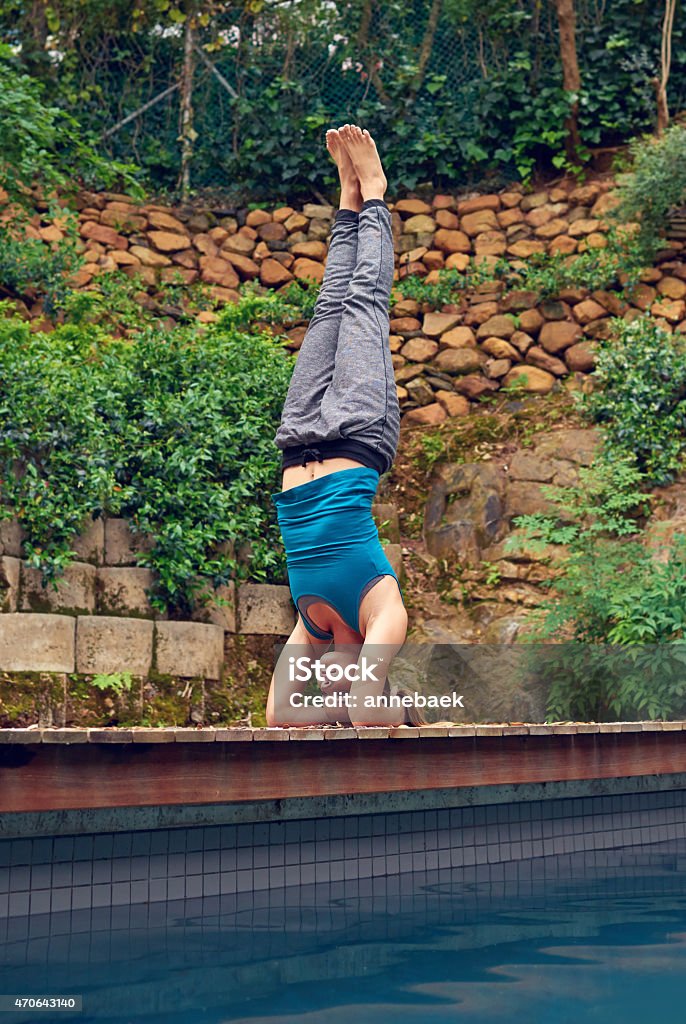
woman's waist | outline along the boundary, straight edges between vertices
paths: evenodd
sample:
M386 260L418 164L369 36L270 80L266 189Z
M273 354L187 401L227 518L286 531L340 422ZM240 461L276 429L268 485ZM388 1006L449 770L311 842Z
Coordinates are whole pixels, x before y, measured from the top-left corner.
M301 544L299 538L283 537L287 560L288 568L300 567L315 570L321 566L348 566L357 561L364 561L384 551L375 528L363 536L342 539L327 537L310 538L307 543Z

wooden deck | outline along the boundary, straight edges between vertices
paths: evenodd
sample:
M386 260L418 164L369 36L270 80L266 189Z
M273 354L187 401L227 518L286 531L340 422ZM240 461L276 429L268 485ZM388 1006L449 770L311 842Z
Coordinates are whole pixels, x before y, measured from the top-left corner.
M546 725L489 725L387 729L0 729L0 812L35 812L75 809L167 806L288 800L293 798L418 791L677 774L686 772L686 722L629 722Z

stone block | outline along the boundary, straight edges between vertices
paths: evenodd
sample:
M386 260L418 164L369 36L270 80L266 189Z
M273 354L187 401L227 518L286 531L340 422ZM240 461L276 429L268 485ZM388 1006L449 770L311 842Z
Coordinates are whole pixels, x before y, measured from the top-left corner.
M87 523L72 543L72 548L80 560L100 565L104 563L105 549L105 536L104 519L100 517Z
M22 551L23 531L18 521L14 519L0 520L0 554L7 555L13 557L22 557Z
M102 616L79 616L77 620L76 637L76 671L80 673L97 673L108 674L120 672L129 672L135 675L147 675L152 665L153 633L153 622L140 619Z
M0 559L0 612L17 612L18 606L21 562L19 558L3 555Z
M83 614L95 612L95 590L96 568L87 562L74 562L66 567L63 574L55 579L56 589L51 581L43 587L41 570L28 566L27 562L21 562L19 606L19 611L48 613L57 611L66 613Z
M402 553L402 546L398 543L389 543L384 546L384 552L397 576L400 583L402 584L404 579L404 569Z
M207 604L199 604L193 615L195 621L206 622L221 626L224 630L232 633L236 633L236 590L235 583L231 582L227 585L223 585L214 590ZM218 604L218 599L229 602L228 604Z
M64 615L8 613L0 616L0 670L8 672L73 672L75 668L75 617Z
M192 622L170 621L157 621L155 625L155 666L158 672L182 677L216 679L220 678L223 661L224 631L219 625Z
M383 503L379 502L372 505L372 513L379 532L379 536L395 544L399 544L400 538L399 516L396 506L391 503Z
M137 565L137 554L150 551L154 545L154 539L146 534L137 534L133 532L127 520L119 518L111 518L106 520L104 525L105 537L105 564L112 566L118 566Z
M283 636L290 634L295 624L295 612L288 586L261 584L243 584L238 587L238 632L248 634L278 635Z
M96 584L96 605L98 614L111 615L132 615L152 618L154 614L147 592L154 585L154 576L153 571L145 568L123 567L102 567L97 569Z

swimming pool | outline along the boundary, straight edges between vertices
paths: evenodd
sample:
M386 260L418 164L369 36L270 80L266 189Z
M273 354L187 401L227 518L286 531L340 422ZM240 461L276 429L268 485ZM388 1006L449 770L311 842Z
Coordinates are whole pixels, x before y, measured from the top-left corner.
M605 1021L631 1024L679 1019L686 995L686 841L682 840L513 863L500 882L467 880L468 869L450 869L271 890L262 893L73 912L69 919L12 918L0 965L3 992L30 991L83 995L82 1021L214 1024L245 1021L277 1023L306 1020L318 1024L443 1021L479 1022L532 1020L540 1024ZM61 1019L72 1015L6 1013L6 1022Z
M542 1024L681 1020L686 991L686 794L685 790L533 801L394 814L0 842L0 891L11 883L0 925L0 995L81 995L84 1009L73 1018L88 1021L206 1024L309 1021L316 1024L447 1021L480 1022L529 1020ZM8 1022L63 1020L71 1013L7 1011L1 1019Z

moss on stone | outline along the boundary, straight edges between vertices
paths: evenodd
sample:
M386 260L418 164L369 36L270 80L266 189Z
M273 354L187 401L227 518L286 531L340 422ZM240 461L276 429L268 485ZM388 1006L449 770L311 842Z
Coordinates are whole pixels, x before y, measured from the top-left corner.
M63 724L64 700L64 675L57 673L26 672L28 673L0 673L0 728L20 728L35 724Z

